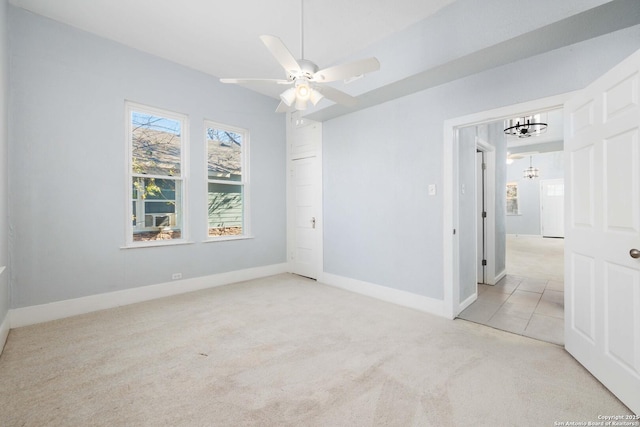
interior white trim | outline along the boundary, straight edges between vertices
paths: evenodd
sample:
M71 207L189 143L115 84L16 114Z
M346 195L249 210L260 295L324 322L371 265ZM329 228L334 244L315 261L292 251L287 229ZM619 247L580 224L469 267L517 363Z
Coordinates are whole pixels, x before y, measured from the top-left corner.
M486 214L485 223L485 258L487 261L485 268L485 283L492 285L496 285L495 276L496 263L495 248L495 223L496 219L495 198L495 191L488 191L496 187L495 178L496 156L495 148L479 138L476 142L476 147L484 152L486 169L485 180L485 210Z
M0 356L2 353L7 340L10 328L10 311L5 317L0 324Z
M371 283L341 276L328 273L323 273L321 279L322 283L345 290L363 295L387 302L440 316L445 316L443 301L420 295Z
M454 205L455 198L453 191L453 152L454 144L457 140L457 132L458 128L494 122L508 117L522 115L559 108L563 108L564 104L575 92L571 92L540 99L503 107L446 120L443 125L443 245L444 315L449 318L455 318L460 312L461 305L457 302L458 298L454 294L459 295L459 282L458 275L454 268L457 263L457 254L454 249L459 235L453 234L453 230L459 227L454 219L458 209Z
M10 327L10 313L7 313L1 321L0 326L0 355L1 355L9 333ZM5 271L7 266L0 266L0 277Z
M287 263L283 263L193 278L168 282L118 291L44 304L14 309L10 310L10 327L13 328L30 325L121 306L160 298L229 284L288 272Z
M477 290L475 293L468 297L465 301L461 302L460 307L461 307L461 311L465 309L469 306L474 302L475 302L478 296Z
M491 284L493 285L497 284L500 280L506 276L506 269L503 269L502 271L497 274L496 274L495 278L494 283Z

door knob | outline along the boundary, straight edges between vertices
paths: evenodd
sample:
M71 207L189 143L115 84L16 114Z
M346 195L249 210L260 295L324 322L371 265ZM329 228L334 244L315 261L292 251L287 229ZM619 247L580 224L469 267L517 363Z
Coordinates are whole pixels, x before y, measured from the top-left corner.
M631 257L635 259L640 258L640 250L633 248L635 249L631 249L629 253Z

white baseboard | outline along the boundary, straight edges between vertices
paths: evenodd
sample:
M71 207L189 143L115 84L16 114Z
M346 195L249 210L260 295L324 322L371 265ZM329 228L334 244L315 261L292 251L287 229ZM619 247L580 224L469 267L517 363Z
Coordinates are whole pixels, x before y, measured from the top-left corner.
M445 317L444 301L431 298L371 283L349 278L328 273L322 273L320 282L328 285L388 302L440 316Z
M499 273L497 274L494 280L494 284L497 284L501 279L505 277L507 273L506 274L506 269L504 269Z
M5 317L0 324L0 356L2 353L7 340L10 328L10 313L8 313Z
M543 237L542 235L538 235L520 234L507 234L508 237L519 238L541 238Z
M461 303L460 304L458 310L458 314L462 312L464 310L470 305L474 302L476 301L477 297L477 292L467 298L466 300Z
M10 328L10 311L4 317L4 318L0 320L0 356L2 353L7 340ZM7 266L0 266L0 277L5 271Z
M229 284L288 272L288 265L284 263L272 265L188 279L180 280L84 297L15 309L10 310L10 327L13 328L35 324L92 312L155 299Z

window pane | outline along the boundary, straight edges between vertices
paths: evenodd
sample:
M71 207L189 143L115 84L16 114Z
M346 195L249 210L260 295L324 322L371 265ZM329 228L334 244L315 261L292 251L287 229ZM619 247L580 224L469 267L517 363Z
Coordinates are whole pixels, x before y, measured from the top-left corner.
M242 185L208 183L208 235L211 237L216 236L241 235L243 226L243 196Z
M136 174L146 174L172 176L180 176L181 172L181 121L170 119L134 111L131 115L132 125L132 172Z
M133 241L168 240L181 238L182 224L182 216L180 210L181 202L182 180L143 178L134 178L132 192L137 197L133 202L133 222L134 226L133 233Z
M208 178L219 180L242 181L242 153L243 135L223 129L217 129L208 127L207 132L208 168Z

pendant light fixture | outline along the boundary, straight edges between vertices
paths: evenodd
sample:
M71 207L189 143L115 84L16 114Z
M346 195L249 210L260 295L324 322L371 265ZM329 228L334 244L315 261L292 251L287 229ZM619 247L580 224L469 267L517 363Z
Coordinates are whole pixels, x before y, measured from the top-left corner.
M523 178L532 180L538 178L539 176L539 169L533 167L532 164L532 156L530 156L530 167L525 169L523 172Z
M547 131L548 124L542 121L542 114L534 114L534 115L510 119L505 122L506 126L504 130L505 134L518 137L519 138L526 138L539 135Z

